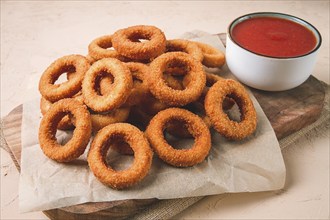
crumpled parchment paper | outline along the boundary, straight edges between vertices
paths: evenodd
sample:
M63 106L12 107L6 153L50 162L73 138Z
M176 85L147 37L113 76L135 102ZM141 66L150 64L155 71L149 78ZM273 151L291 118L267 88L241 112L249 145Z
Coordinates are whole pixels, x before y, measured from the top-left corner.
M58 163L46 157L43 153L38 143L38 130L40 121L42 117L39 108L39 99L23 104L21 173L19 187L19 206L21 212L35 211L53 209L88 202L113 201L127 199L145 199L150 198L167 199L217 194L228 192L252 192L274 190L282 188L285 182L286 171L279 145L273 130L267 118L256 100L251 94L257 112L258 120L257 130L253 135L242 141L228 141L212 130L212 148L208 157L203 163L189 168L178 168L170 166L163 162L155 155L153 160L152 167L147 177L138 184L131 188L123 190L114 190L100 183L94 176L87 164L86 157L88 150L76 161L69 163ZM226 50L217 36L207 36L195 40L210 44L222 51ZM111 160L116 164L116 168L126 167L133 160L131 156L115 156ZM233 77L224 66L221 70L211 70L215 73L228 78ZM63 141L70 136L69 132L57 131L58 142ZM177 146L190 144L191 140L175 140Z

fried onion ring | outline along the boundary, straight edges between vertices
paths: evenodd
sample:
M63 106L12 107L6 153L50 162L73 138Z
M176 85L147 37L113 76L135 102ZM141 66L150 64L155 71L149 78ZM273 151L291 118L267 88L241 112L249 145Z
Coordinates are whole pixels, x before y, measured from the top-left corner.
M88 54L87 56L86 54L86 58L90 64L91 66L96 60L97 62L97 60L93 58L93 57Z
M194 42L201 50L203 55L202 64L208 67L214 68L223 66L225 63L225 54L221 51L207 44L199 42Z
M123 122L127 119L129 115L130 109L129 107L121 107L104 113L100 113L94 112L90 110L90 114L92 125L92 132L96 133L98 131L104 127L110 124L121 122ZM65 130L70 130L74 129L75 119L76 118L70 117L69 118L69 115L63 117L63 119L59 122L58 129ZM40 105L42 109L42 113L45 114L48 110L52 104L52 103L47 100L43 98L42 97ZM78 101L82 104L84 104L84 100L82 95L83 94L79 93L77 95L73 97L74 99Z
M73 160L77 158L82 154L83 154L90 139L91 135L91 123L90 114L85 106L78 101L74 99L62 99L51 106L42 119L40 124L39 131L39 143L42 150L46 156L56 161L61 162L68 162ZM57 126L61 119L68 113L72 114L75 119L75 129L72 138L63 146L57 142L55 135L57 130Z
M149 90L147 82L145 80L145 76L149 76L149 67L146 65L141 63L133 62L129 62L124 64L129 68L133 78L133 87L129 96L127 100L126 101L125 106L131 106L139 104L142 100L146 98L149 93Z
M112 124L105 127L97 133L92 143L89 151L87 160L90 168L98 180L104 184L116 189L122 189L133 185L142 180L147 174L151 166L153 154L147 139L140 130L132 125L125 123L115 123L117 124ZM105 159L106 158L106 154L111 144L115 140L122 140L130 145L130 146L134 152L134 162L127 170L117 171L108 166Z
M129 69L133 78L133 87L128 98L124 104L124 106L132 106L140 103L142 99L146 98L146 97L149 93L149 89L147 84L145 80L144 81L144 76L149 74L149 67L146 65L141 63L133 62L127 62L129 63L125 63L125 64ZM99 90L101 95L105 95L111 92L113 79L108 75L103 74L100 78L98 83L95 84L99 84Z
M139 108L139 106L135 106L131 107L130 112L128 118L126 122L138 128L142 131L146 131L145 130L150 121L152 117ZM111 144L111 149L121 154L126 155L132 155L135 153L134 152L131 147L127 143L122 140L114 140Z
M151 73L147 79L150 91L155 97L166 104L176 106L183 106L198 99L201 94L206 83L206 76L201 64L187 54L182 52L170 52L161 55L151 62L150 69ZM191 79L187 85L184 90L176 90L168 86L162 76L166 66L172 62L181 63L189 67L189 70L186 76L192 76Z
M128 61L128 58L125 57L119 54L116 50L112 49L110 49L112 46L112 35L104 35L106 36L102 36L95 39L90 43L88 47L89 55L95 60L99 60L105 58L114 58L118 59L122 61Z
M225 80L225 79L217 75L210 73L206 73L206 87L204 89L203 93L201 97L204 100L207 93L208 92L210 87L220 80ZM225 110L229 110L230 109L234 106L235 102L233 99L227 96L226 96L222 104L223 109ZM200 102L203 103L205 102L203 101L202 101Z
M57 129L64 130L70 130L74 129L74 125L72 124L70 119L68 115L65 115L60 121L57 126ZM45 115L49 109L53 104L53 103L47 100L43 97L40 100L40 108L42 115Z
M60 58L53 62L45 71L42 75L39 82L39 90L42 96L51 102L55 102L61 99L65 98L69 98L76 94L77 92L81 90L81 86L84 76L88 69L89 69L90 65L88 61L84 56L78 55L69 55ZM57 79L65 72L75 72L74 77L67 81L63 83L59 84L54 84Z
M102 72L101 74L96 77L95 82L95 89L98 93L98 94L102 95L106 95L107 94L111 91L112 87L113 80L113 76L106 73L107 72ZM74 77L75 72L68 72L67 75L67 79L69 80L73 77Z
M115 32L112 37L112 44L115 49L122 55L129 58L136 60L149 60L155 58L161 54L165 51L166 43L166 39L164 34L161 30L154 26L139 25L137 26L133 26L123 29L121 29ZM141 42L136 39L144 39L149 40Z
M160 159L173 166L182 167L186 167L195 165L204 161L204 160L208 154L211 147L211 137L210 132L208 128L201 118L187 110L182 109L178 108L169 108L162 111L153 117L148 126L146 132L145 132L152 147ZM167 143L163 133L166 128L167 124L173 120L177 120L183 122L186 126L188 131L194 136L195 142L193 146L189 149L175 149Z
M129 107L120 107L122 108L118 108L106 113L97 113L91 112L92 130L95 133L104 127L110 124L116 123L123 122L127 119L129 115L130 109Z
M182 122L178 121L173 121L169 123L168 124L166 130L168 133L176 137L185 138L191 138L193 137ZM209 128L211 127L211 123L209 117L207 116L206 115L205 111L204 106L202 103L198 102L193 102L183 108L193 113L199 116L204 122L207 126Z
M83 81L82 86L82 91L84 99L85 104L94 111L99 112L104 112L112 110L121 106L127 99L133 86L133 82L131 74L127 66L123 63L116 59L112 58L105 58L94 63L87 72ZM100 74L105 73L113 76L114 82L112 85L111 92L104 95L99 95L95 89L95 83L97 76L102 75Z
M199 99L198 102L202 103L204 105L205 96L209 90L210 87L218 81L221 80L225 80L225 79L217 75L211 73L205 72L206 76L206 85L203 90L202 94ZM224 110L228 110L232 108L234 106L235 102L234 100L229 97L225 97L224 101L222 106ZM183 86L186 86L189 82L191 77L194 77L189 75L185 77L184 78L182 82Z
M209 117L211 121L212 125L217 132L229 139L235 140L239 140L244 138L252 134L256 130L257 122L257 117L255 109L253 104L247 92L243 86L238 82L234 80L229 79L225 80L221 80L215 83L210 89L207 94L205 98L205 107L206 113ZM235 100L240 110L241 116L241 121L237 122L230 119L227 114L223 111L222 104L226 96L228 96Z
M202 51L197 45L190 41L181 39L175 39L171 40L167 40L166 43L166 52L172 52L179 51L187 53L192 56L196 60L201 62L203 59L203 55Z
M111 93L112 88L113 84L113 80L114 82L112 75L106 74L102 74L102 76L98 79L98 83L95 84L97 85L98 84L98 89L97 87L98 92L102 95L106 95L110 93Z

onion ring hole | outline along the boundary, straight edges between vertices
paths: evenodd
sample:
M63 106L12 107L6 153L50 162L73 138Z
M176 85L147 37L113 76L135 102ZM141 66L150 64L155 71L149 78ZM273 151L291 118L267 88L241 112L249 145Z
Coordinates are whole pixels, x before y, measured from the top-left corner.
M189 149L193 146L194 142L194 139L192 137L187 137L187 135L181 135L183 134L187 134L189 133L191 135L190 133L187 128L185 121L181 120L170 120L165 124L163 132L165 140L166 140L169 145L170 145L175 149ZM175 135L168 132L167 130L169 126L172 126L172 130L175 129L174 133L175 132L180 132L180 134L179 135ZM186 143L189 141L189 144Z
M126 154L122 154L113 149L113 144L117 144L118 147L124 146L129 148L130 149L131 149L129 145L123 140L123 137L118 136L110 138L105 144L103 148L104 152L101 154L105 156L104 157L105 164L116 171L120 171L129 169L133 163L134 159L134 153L133 150L131 155Z

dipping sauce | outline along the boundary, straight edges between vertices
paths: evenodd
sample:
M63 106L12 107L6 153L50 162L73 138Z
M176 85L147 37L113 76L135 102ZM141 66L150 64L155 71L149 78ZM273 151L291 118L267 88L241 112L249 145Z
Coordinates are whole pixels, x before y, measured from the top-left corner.
M295 22L285 19L273 17L255 17L243 21L234 26L231 33L233 40L242 47L250 51L263 55L274 57L280 57L284 58L301 56L310 52L315 48L317 41L315 35L307 28Z

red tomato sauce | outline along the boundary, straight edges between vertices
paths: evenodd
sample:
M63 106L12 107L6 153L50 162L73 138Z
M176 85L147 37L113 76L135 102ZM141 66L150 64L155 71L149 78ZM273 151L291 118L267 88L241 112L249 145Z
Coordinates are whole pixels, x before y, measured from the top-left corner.
M286 19L270 17L257 17L255 18L248 19L237 24L232 31L232 37L235 42L246 49L259 54L275 57L294 57L303 55L308 53L314 49L317 43L315 35L308 29L302 25Z

